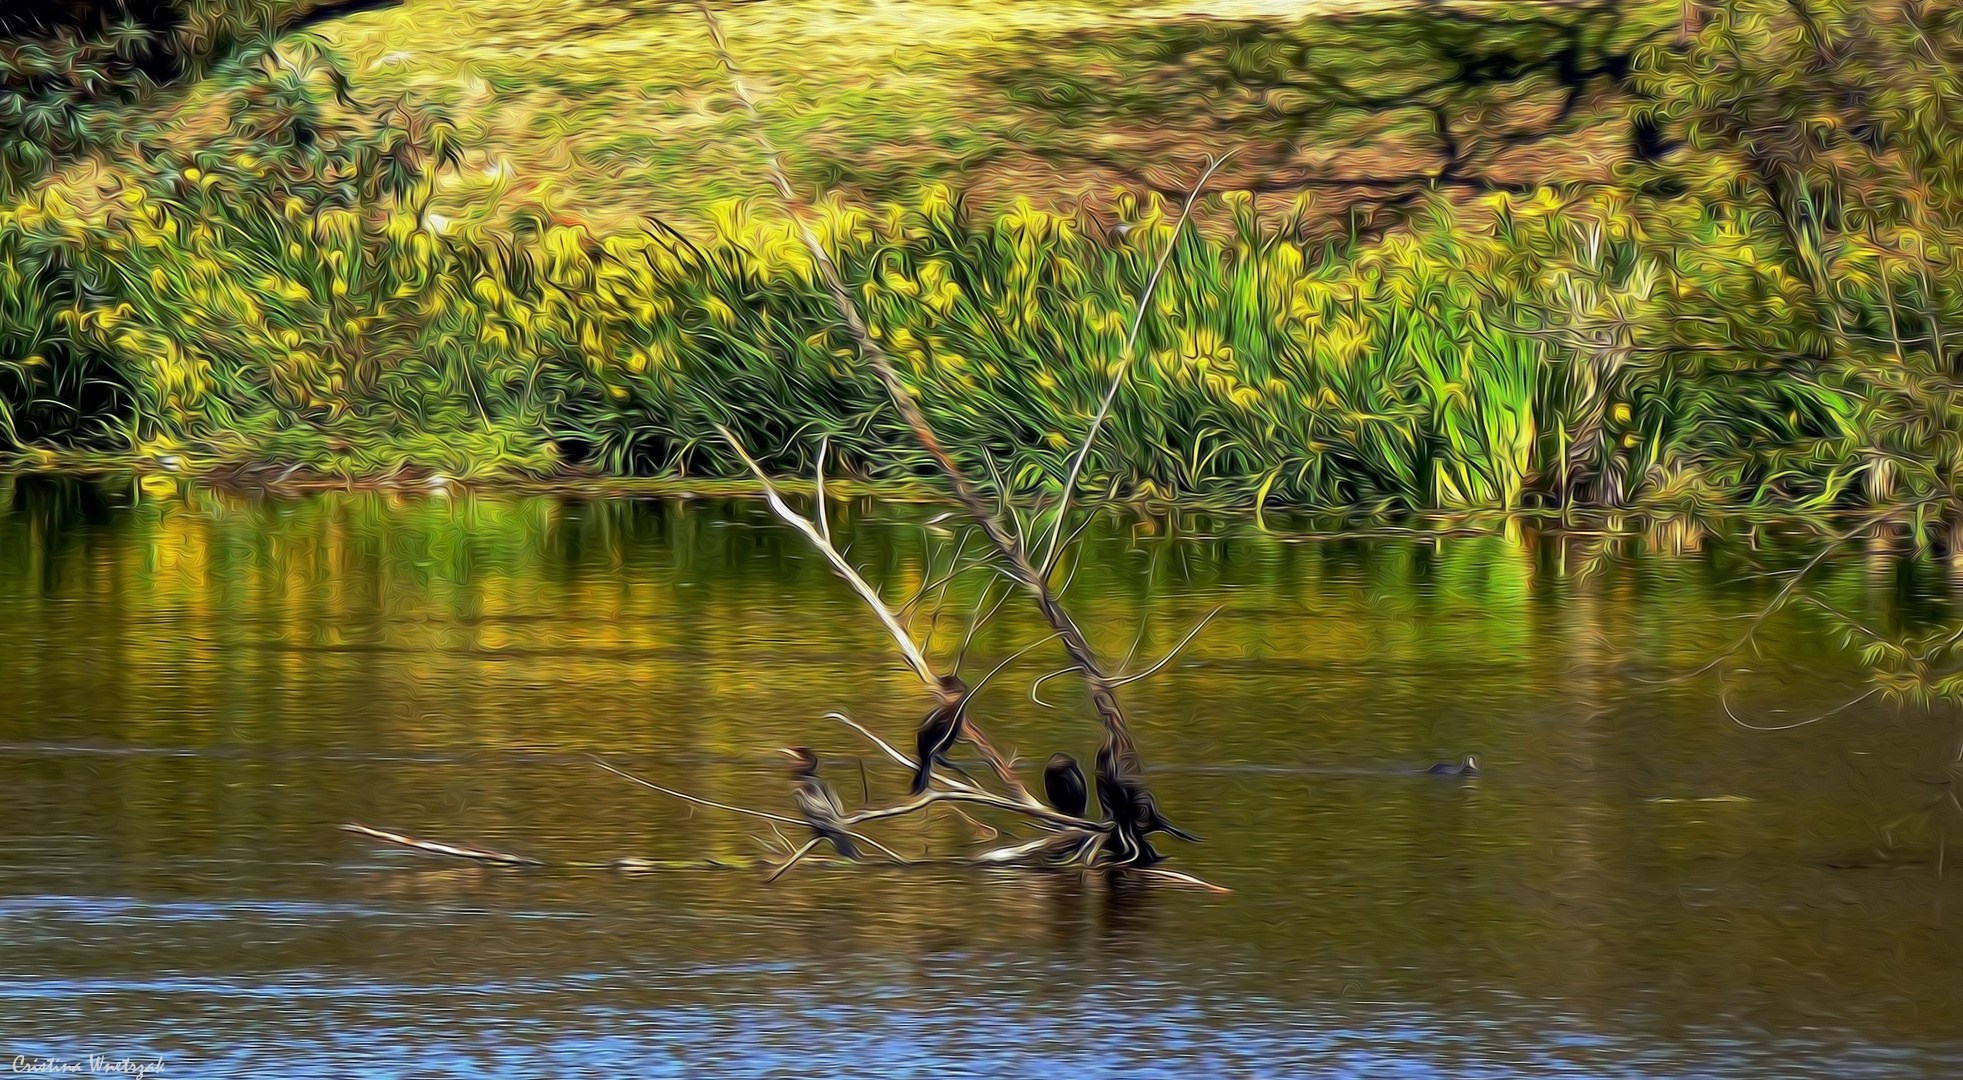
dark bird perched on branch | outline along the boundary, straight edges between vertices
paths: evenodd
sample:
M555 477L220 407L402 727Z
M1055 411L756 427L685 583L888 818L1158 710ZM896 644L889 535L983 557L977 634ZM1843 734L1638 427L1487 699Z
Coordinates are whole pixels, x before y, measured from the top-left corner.
M819 837L829 840L840 855L850 859L860 859L860 850L838 822L846 814L835 790L826 782L817 776L818 758L810 748L797 747L781 751L794 759L790 770L794 778L793 799L800 813Z
M1087 807L1087 789L1084 775L1076 760L1068 754L1056 753L1049 760L1044 771L1045 793L1052 806L1061 813L1080 818L1084 817Z
M920 795L929 788L933 765L937 763L953 768L946 755L961 735L968 691L958 678L947 676L942 678L942 700L926 717L918 730L916 744L918 763L912 794Z
M1158 810L1154 798L1135 774L1127 775L1120 771L1113 748L1108 744L1098 752L1096 767L1096 789L1106 819L1113 823L1120 861L1147 867L1161 860L1146 838L1153 832L1166 832L1190 842L1197 842L1198 838L1166 821Z
M1438 762L1426 770L1428 774L1437 776L1473 778L1481 775L1475 755L1467 755L1460 766L1455 766L1449 762Z

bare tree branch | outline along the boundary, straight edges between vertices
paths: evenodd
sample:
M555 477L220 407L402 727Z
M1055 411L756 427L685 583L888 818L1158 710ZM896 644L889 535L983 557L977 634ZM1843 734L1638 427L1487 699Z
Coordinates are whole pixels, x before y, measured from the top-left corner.
M950 683L940 677L891 609L829 538L828 532L796 512L784 500L770 479L730 430L718 422L715 427L764 488L768 504L778 516L804 533L876 615L919 678L946 698ZM1034 800L987 738L969 719L964 725L965 734L1009 790L1027 800ZM964 691L956 691L957 696L966 696Z

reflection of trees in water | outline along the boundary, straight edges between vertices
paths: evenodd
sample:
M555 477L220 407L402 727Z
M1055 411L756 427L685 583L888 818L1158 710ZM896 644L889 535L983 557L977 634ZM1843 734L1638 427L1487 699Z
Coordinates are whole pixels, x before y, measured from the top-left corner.
M107 485L76 477L25 474L0 479L0 500L7 508L3 527L9 539L0 558L28 560L36 564L44 592L57 589L62 567L69 557L110 531L118 521L118 510L128 505L128 498Z
M68 644L20 672L10 696L27 713L67 717L85 699L99 719L132 724L167 706L175 738L304 730L328 710L387 739L434 745L590 748L599 724L634 757L658 747L679 785L717 799L784 809L756 747L807 727L812 693L834 695L867 722L905 723L880 705L886 687L863 674L881 651L825 569L753 503L343 494L285 501L202 494L167 500L125 498L117 484L29 476L13 479L0 529L13 580L115 608L124 630L107 634L83 608L37 607L19 630ZM1315 762L1316 743L1284 730L1308 717L1330 738L1372 731L1351 750L1420 762L1475 751L1504 770L1560 752L1579 757L1619 754L1616 740L1589 750L1604 709L1623 717L1640 685L1701 665L1817 550L1816 538L1741 527L1680 531L1492 534L1366 541L1256 532L1199 514L1150 524L1111 514L1094 526L1072 595L1086 598L1112 655L1162 653L1183 625L1220 599L1231 604L1182 660L1182 677L1140 694L1168 763L1272 760L1278 745ZM1845 682L1849 698L1873 688L1857 653L1826 649L1844 617L1917 661L1889 678L1950 678L1955 585L1945 562L1881 543L1863 559L1831 558L1809 573L1803 590L1759 631L1749 671L1728 668L1729 701L1742 719L1769 727L1811 718L1769 709ZM547 836L572 835L595 813L636 823L624 851L676 858L636 795L553 766L553 782L468 791L469 808L498 804ZM845 506L834 521L857 561L903 587L919 584L928 547L916 525L936 509ZM1907 776L1947 777L1955 747L1943 746L1897 778L1933 806L1893 830L1903 857L1933 856L1956 811ZM1697 699L1642 723L1660 739L1730 726L1701 681L1677 691ZM1043 715L1012 692L996 706L1010 730L1054 741ZM758 854L743 831L696 820L697 840L730 857ZM403 822L468 820L441 798L397 802ZM763 689L729 674L763 662L783 666L783 686ZM1871 810L1876 832L1916 809L1904 794ZM1871 721L1881 709L1880 695L1822 723ZM976 648L998 650L1031 628L1026 618ZM1764 754L1796 754L1801 743L1767 732ZM1546 714L1540 727L1488 723L1506 713ZM171 695L147 705L118 688Z
M1950 832L1963 832L1963 726L1954 719L1963 703L1963 615L1958 612L1957 589L1963 582L1963 558L1938 552L1922 539L1924 532L1898 517L1864 519L1817 548L1805 562L1780 567L1785 583L1766 605L1752 614L1742 635L1692 674L1710 673L1718 683L1720 704L1730 722L1771 739L1834 722L1847 723L1888 710L1884 723L1899 723L1917 716L1951 719L1946 742L1920 752L1913 761L1889 765L1928 789L1927 796L1876 814L1873 823L1878 842L1872 854L1833 854L1824 865L1839 868L1928 862L1941 874ZM1837 640L1843 652L1857 659L1847 691L1800 715L1752 708L1753 691L1768 683L1818 675L1760 650L1759 625L1785 605L1799 609L1822 636Z

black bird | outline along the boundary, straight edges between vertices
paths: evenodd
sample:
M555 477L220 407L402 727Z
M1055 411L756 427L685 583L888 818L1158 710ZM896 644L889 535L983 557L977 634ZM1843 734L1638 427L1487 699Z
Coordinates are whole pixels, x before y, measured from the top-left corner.
M840 855L850 859L860 859L859 849L839 823L845 812L836 792L829 784L817 776L818 758L810 748L798 747L781 751L792 757L793 799L800 813L819 837L829 840Z
M1062 814L1083 818L1087 809L1087 790L1084 775L1076 760L1066 753L1055 753L1049 760L1044 771L1045 792L1051 805Z
M1153 797L1139 779L1120 775L1112 748L1106 745L1099 750L1096 767L1096 789L1106 820L1113 822L1121 860L1149 866L1161 859L1146 838L1153 832L1166 832L1188 841L1197 842L1198 838L1166 821L1160 813Z
M1461 765L1456 766L1449 762L1438 762L1426 770L1427 774L1436 776L1473 778L1481 775L1475 755L1466 755Z
M1133 789L1108 771L1106 756L1100 752L1095 777L1095 786L1104 819L1112 823L1119 861L1151 865L1161 858L1137 829L1137 812Z
M918 763L912 793L917 796L927 790L931 779L933 766L936 762L953 768L946 755L960 736L965 714L966 688L959 680L951 676L943 678L943 700L926 717L918 730L916 744Z

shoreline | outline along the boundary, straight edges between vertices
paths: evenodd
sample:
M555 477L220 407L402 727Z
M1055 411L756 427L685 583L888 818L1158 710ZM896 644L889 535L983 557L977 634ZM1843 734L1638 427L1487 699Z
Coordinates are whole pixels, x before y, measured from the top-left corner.
M1266 507L1191 499L1083 499L1079 509L1099 513L1116 511L1155 521L1201 514L1259 526L1262 531L1335 537L1379 535L1490 535L1524 527L1562 536L1627 537L1658 529L1687 529L1701 536L1741 528L1793 528L1819 533L1866 512L1857 509L1808 512L1787 509L1719 507L1703 510L1663 507L1560 509L1542 508L1372 511L1366 508L1315 508L1269 503ZM281 467L222 470L170 469L149 462L105 460L0 465L0 479L39 478L101 482L126 479L146 497L159 500L197 490L235 496L287 499L338 493L366 493L437 497L477 495L590 499L726 500L763 501L764 486L750 479L604 476L570 473L549 477L514 474L457 478L419 468L381 476L332 476ZM824 486L831 500L948 507L959 511L958 501L922 482L875 483L828 476ZM807 497L815 490L811 478L773 477L778 490ZM1293 527L1270 529L1269 521Z

